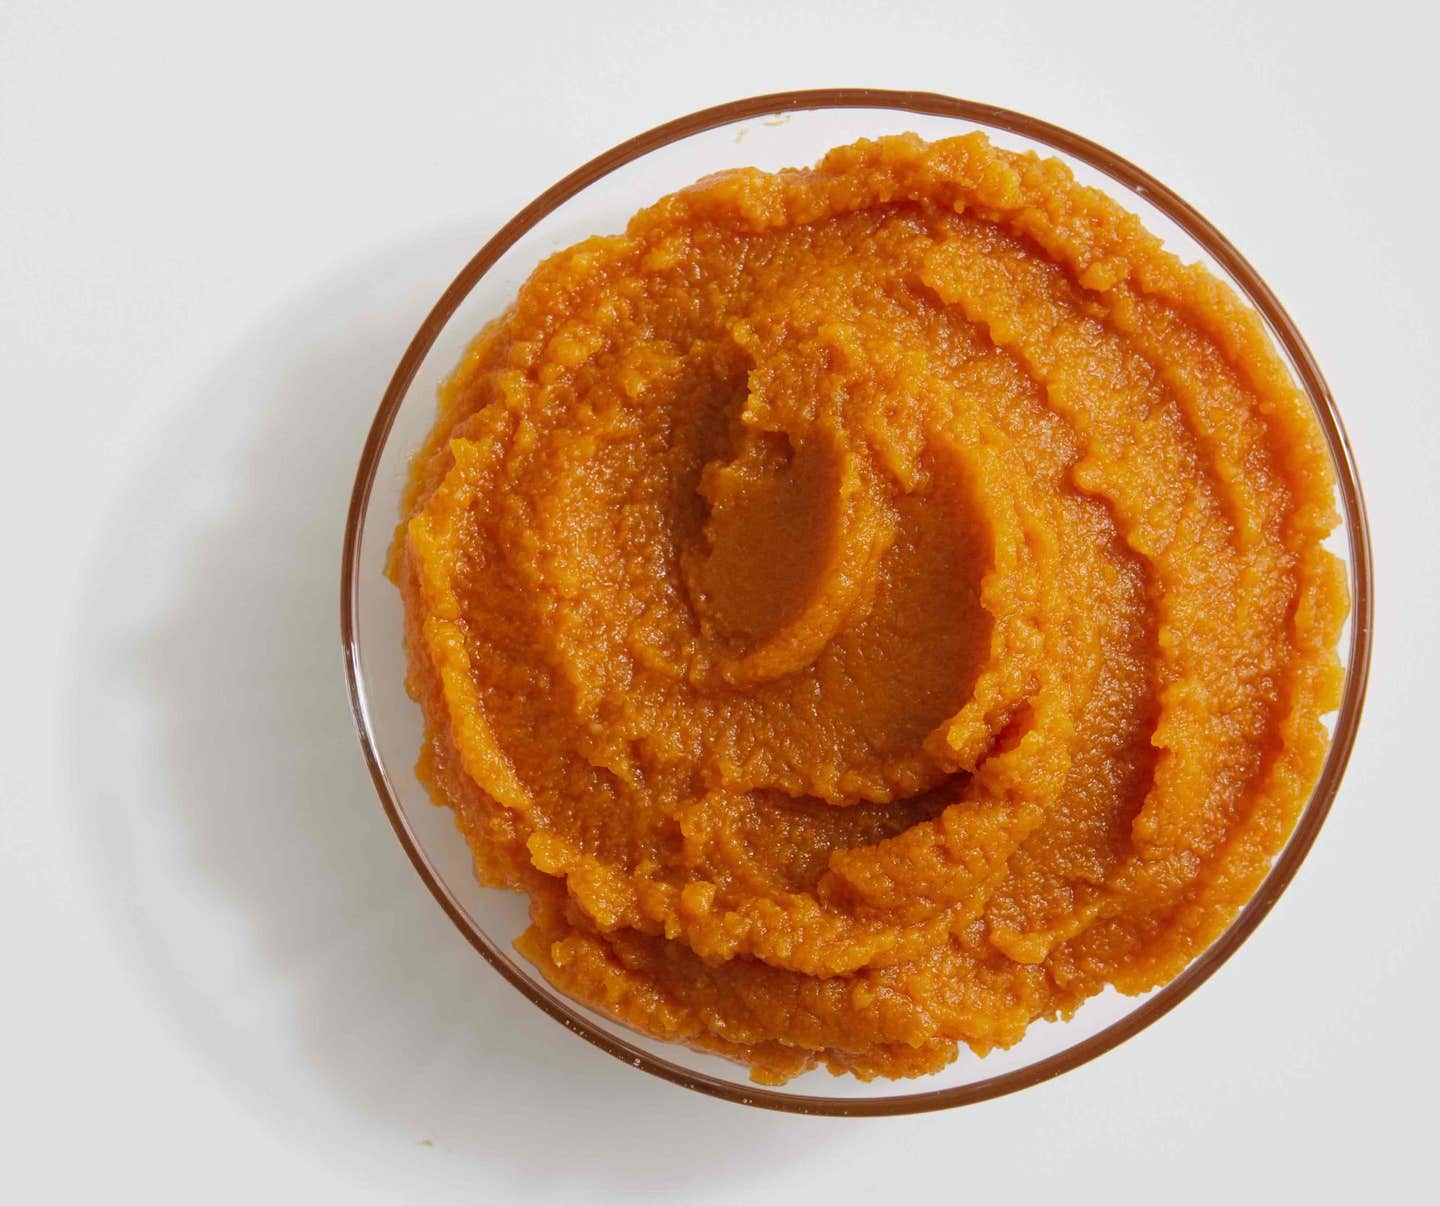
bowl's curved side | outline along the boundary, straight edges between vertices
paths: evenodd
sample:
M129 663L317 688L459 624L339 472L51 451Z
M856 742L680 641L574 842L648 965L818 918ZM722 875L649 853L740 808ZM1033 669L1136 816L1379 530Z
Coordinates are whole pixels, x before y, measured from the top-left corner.
M557 182L517 213L472 258L443 293L407 347L387 387L364 444L347 516L341 564L340 631L349 696L363 754L382 806L416 870L442 908L479 953L532 1002L570 1030L627 1063L682 1086L737 1103L797 1113L833 1115L895 1115L975 1103L1041 1083L1103 1054L1167 1014L1219 968L1258 926L1294 876L1330 810L1353 747L1368 683L1374 610L1372 553L1367 517L1353 452L1328 385L1294 322L1254 268L1205 217L1165 185L1119 155L1064 128L1007 109L927 92L837 87L761 95L698 111L658 126L603 153ZM1322 774L1292 834L1259 889L1224 933L1177 978L1153 993L1125 1017L1067 1049L1025 1067L965 1085L935 1091L870 1098L821 1097L732 1083L677 1065L599 1029L561 998L541 992L474 926L429 861L406 820L378 751L369 715L359 644L359 562L364 526L380 459L401 405L425 357L456 310L483 277L518 240L555 209L597 181L647 153L690 136L747 119L801 110L883 109L958 119L1039 142L1094 168L1160 210L1211 255L1259 311L1294 368L1322 426L1339 484L1348 546L1352 611L1343 697Z

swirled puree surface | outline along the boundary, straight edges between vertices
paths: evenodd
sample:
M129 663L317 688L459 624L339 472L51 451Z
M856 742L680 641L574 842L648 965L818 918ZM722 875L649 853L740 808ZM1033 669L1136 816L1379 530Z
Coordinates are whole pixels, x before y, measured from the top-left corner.
M1108 985L1133 995L1169 981L1225 928L1261 880L1317 779L1342 678L1335 650L1347 600L1342 565L1320 545L1335 524L1332 471L1319 427L1251 310L1202 268L1182 265L1131 215L1052 160L1007 153L976 134L930 144L908 135L834 149L812 170L725 172L657 202L615 237L592 238L543 262L506 313L481 333L442 392L438 422L415 465L391 564L405 601L411 687L428 723L419 771L435 800L453 809L482 881L529 894L531 924L517 945L562 992L636 1029L745 1062L756 1080L777 1083L817 1065L863 1077L911 1077L1019 1040L1035 1020L1063 1018Z

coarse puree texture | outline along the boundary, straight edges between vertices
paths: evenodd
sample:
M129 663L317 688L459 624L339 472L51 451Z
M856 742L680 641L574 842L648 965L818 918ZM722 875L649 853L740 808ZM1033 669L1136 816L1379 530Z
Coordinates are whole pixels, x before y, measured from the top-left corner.
M483 882L528 893L531 922L516 945L565 994L642 1032L743 1061L757 1081L777 1083L818 1065L864 1078L916 1076L1017 1041L1035 1020L1064 1018L1108 985L1135 995L1171 980L1226 927L1260 882L1317 779L1343 677L1335 650L1348 601L1343 565L1321 545L1336 523L1333 472L1319 425L1253 312L1202 267L1181 264L1134 217L1052 160L1009 152L975 134L929 143L910 134L834 149L814 169L716 174L637 213L621 236L591 238L543 262L442 388L437 426L416 458L390 565L404 598L410 687L427 721L419 774L436 801L453 809Z

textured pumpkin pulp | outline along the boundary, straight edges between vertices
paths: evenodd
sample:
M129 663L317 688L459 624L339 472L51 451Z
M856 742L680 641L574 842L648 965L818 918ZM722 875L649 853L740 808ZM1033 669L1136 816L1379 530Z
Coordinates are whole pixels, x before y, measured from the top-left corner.
M817 1065L867 1078L915 1076L1019 1040L1035 1020L1063 1018L1108 985L1133 995L1170 981L1227 926L1262 878L1316 782L1342 677L1335 651L1347 600L1342 566L1321 544L1336 523L1332 471L1318 424L1251 310L1202 267L1181 265L1130 215L1054 161L998 150L977 134L929 144L909 135L834 149L813 170L715 175L636 214L623 235L590 239L545 261L473 344L441 395L438 423L415 463L391 563L405 603L410 688L427 721L419 773L436 801L453 809L483 882L529 894L531 925L516 945L559 990L633 1028L744 1062L759 1081L779 1082Z

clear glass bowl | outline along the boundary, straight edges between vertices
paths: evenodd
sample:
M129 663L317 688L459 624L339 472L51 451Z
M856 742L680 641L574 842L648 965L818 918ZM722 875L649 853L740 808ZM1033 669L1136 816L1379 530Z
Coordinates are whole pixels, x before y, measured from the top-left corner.
M363 750L383 807L422 879L469 941L507 980L565 1027L631 1065L685 1087L743 1104L804 1113L847 1115L897 1114L972 1103L1042 1082L1106 1052L1175 1007L1224 962L1273 906L1310 847L1336 793L1355 736L1368 673L1372 612L1370 549L1364 507L1352 455L1330 392L1295 325L1257 273L1205 218L1163 185L1112 152L1059 127L1003 109L932 94L854 88L763 95L692 114L630 139L569 174L518 213L465 265L415 335L385 392L363 451L348 517L342 564L341 628L350 693ZM645 1037L558 994L511 946L527 922L525 897L480 886L449 811L433 805L412 773L423 731L419 709L405 694L401 599L383 572L410 460L434 421L437 387L448 377L471 338L506 307L539 260L589 235L619 231L638 208L713 171L747 165L770 169L811 164L831 147L865 137L909 131L933 138L981 128L1000 146L1060 155L1082 180L1116 197L1185 260L1199 260L1235 287L1262 314L1322 424L1335 467L1343 522L1332 545L1348 564L1353 609L1342 648L1347 670L1342 706L1333 720L1333 742L1317 787L1261 888L1224 934L1171 983L1140 998L1124 998L1112 990L1090 1001L1069 1022L1035 1024L1020 1045L979 1059L965 1052L946 1070L918 1081L865 1083L814 1070L777 1089L756 1086L738 1064Z

